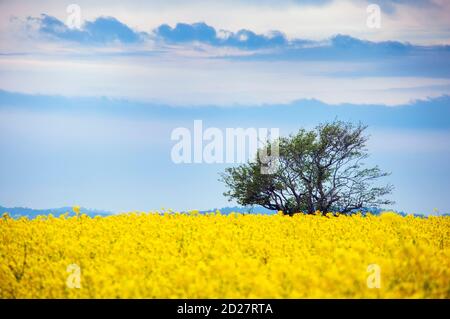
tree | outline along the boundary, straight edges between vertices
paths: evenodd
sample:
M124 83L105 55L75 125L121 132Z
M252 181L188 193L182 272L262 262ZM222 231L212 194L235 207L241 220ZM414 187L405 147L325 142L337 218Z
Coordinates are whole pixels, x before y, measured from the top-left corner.
M311 214L319 211L324 214L328 212L340 212L346 214L368 207L376 207L393 203L383 198L393 190L392 185L377 185L377 180L390 174L381 171L378 166L367 168L363 162L369 156L365 145L369 137L364 134L367 127L361 124L355 124L338 121L326 124L322 124L310 131L302 129L296 134L267 143L259 152L264 151L268 154L273 147L278 147L278 156L274 157L267 163L261 160L261 156L257 156L256 161L249 162L235 167L228 168L221 175L220 180L224 182L228 190L224 194L230 200L234 199L241 205L259 205L269 209L281 211L286 214L292 215L301 212ZM273 174L265 174L264 168L268 165L276 165Z

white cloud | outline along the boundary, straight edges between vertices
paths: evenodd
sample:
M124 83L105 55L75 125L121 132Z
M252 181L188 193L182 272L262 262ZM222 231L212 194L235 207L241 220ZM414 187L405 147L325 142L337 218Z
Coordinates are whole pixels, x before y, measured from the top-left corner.
M115 46L102 48L89 48L89 53L72 44L31 39L25 35L19 24L11 24L9 16L38 16L43 12L65 21L67 16L66 5L58 1L49 0L41 2L28 1L0 2L0 29L0 52L29 52L22 56L0 56L0 89L29 93L97 96L101 95L181 105L289 103L294 100L305 98L315 98L328 103L383 104L392 105L408 103L412 100L450 94L450 83L448 78L414 77L407 66L401 66L408 76L378 75L376 71L380 64L345 62L252 62L211 59L207 57L234 54L236 49L212 47L200 44L188 47L179 46L170 48L171 54L151 56L114 57L106 54L141 50L155 53L155 46L151 41L140 44L140 48ZM440 11L434 7L416 7L398 3L394 14L383 14L381 30L370 30L365 25L367 1L332 1L323 5L299 5L292 1L281 3L271 1L258 2L254 1L236 2L186 1L168 2L162 1L142 2L91 1L79 0L83 19L91 20L102 15L113 16L139 31L148 31L163 23L206 21L218 30L236 31L243 28L266 34L275 29L285 32L288 36L323 40L332 34L343 33L374 39L389 39L408 40L414 37L425 43L437 41L448 36L448 29L442 20L450 13L450 4L442 2ZM219 36L226 37L226 32L219 32ZM373 70L358 75L361 70Z
M412 100L450 94L450 79L419 77L337 77L332 74L359 68L359 64L324 62L250 62L213 59L156 56L158 57L119 57L106 59L54 57L0 57L0 88L7 90L27 93L56 94L71 96L110 96L178 105L218 105L280 103L288 103L294 100L305 98L314 98L329 103L382 104L393 105L406 103Z
M148 31L164 23L174 25L178 22L190 23L203 21L219 29L234 31L244 28L260 33L267 33L272 30L279 30L291 37L298 37L314 39L322 39L338 33L343 33L376 41L391 39L429 44L436 43L449 42L450 1L434 0L440 6L415 6L408 3L394 4L395 12L382 14L382 27L378 29L369 29L366 25L368 0L347 0L333 1L320 5L313 5L308 1L306 5L293 1L202 1L198 0L184 1L127 1L126 5L121 1L96 1L78 0L81 10L83 19L91 20L102 15L113 16L130 26L142 31ZM45 12L66 22L67 16L66 8L67 3L54 0L38 1L22 1L0 2L0 28L5 31L10 15L22 17L35 16Z

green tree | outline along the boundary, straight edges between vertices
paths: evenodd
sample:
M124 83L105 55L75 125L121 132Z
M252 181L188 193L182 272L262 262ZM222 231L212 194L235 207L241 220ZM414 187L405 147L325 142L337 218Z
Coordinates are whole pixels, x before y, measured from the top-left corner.
M367 168L363 162L369 156L365 145L369 137L364 134L367 127L361 124L355 124L338 121L320 125L310 131L302 129L296 134L267 143L258 153L270 154L270 150L278 146L278 156L272 157L270 161L262 161L260 156L254 161L226 169L219 179L225 183L227 190L224 194L231 200L235 200L241 205L260 205L269 209L281 211L290 215L300 212L311 214L318 210L324 213L332 211L346 214L367 207L377 207L393 203L383 197L392 191L393 185L378 185L378 179L389 174L380 170L378 166ZM268 165L275 168L270 174L266 174Z

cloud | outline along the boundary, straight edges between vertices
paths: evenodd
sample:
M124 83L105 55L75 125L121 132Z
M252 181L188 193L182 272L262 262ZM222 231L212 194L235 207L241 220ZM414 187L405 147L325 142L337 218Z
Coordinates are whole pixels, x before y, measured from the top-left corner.
M171 1L154 0L145 2L135 0L127 1L126 5L118 1L79 0L75 2L82 8L82 19L92 21L100 15L113 17L136 30L149 31L163 24L168 24L173 27L180 22L192 23L202 21L214 26L217 31L221 29L236 32L241 29L250 30L258 34L266 34L272 30L280 30L289 38L304 38L317 40L327 38L337 33L346 34L359 38L365 38L375 41L389 40L393 39L426 45L444 43L450 44L448 22L449 18L450 2L446 0L344 0L340 1L330 0L289 0L281 1L271 0L217 1L197 0L183 1L179 0ZM11 16L23 17L34 16L45 13L62 21L67 19L66 5L53 0L32 1L24 0L0 1L0 19L1 37L8 33L7 24ZM370 3L378 3L382 10L381 29L367 28L365 21L368 14L366 10Z
M393 41L387 41L375 42L356 38L346 35L338 34L326 40L320 41L312 41L297 39L291 41L283 46L275 47L270 51L259 51L244 55L239 56L229 56L230 59L249 60L256 60L261 61L265 60L282 61L345 61L349 62L372 61L377 61L383 64L382 67L386 64L392 69L399 70L398 64L404 64L409 61L409 69L403 69L402 71L407 74L418 74L412 70L421 69L421 74L439 73L445 77L450 67L449 61L450 57L450 45L439 45L421 46L405 42ZM426 66L434 65L432 68Z
M131 28L112 17L101 17L91 22L86 22L85 27L86 32L90 35L91 39L95 42L112 42L117 40L123 43L135 43L141 41L144 35L143 33L139 33L131 29Z
M161 25L155 30L155 34L162 39L167 41L176 43L183 42L190 42L197 41L209 43L216 43L218 39L217 37L216 30L212 27L204 23L193 23L195 24L178 23L175 28L171 28L169 25L165 24Z
M31 111L39 113L54 113L78 116L86 114L139 119L157 119L162 122L169 121L192 121L200 118L214 125L239 125L244 121L265 123L274 127L294 127L300 125L310 125L319 121L331 121L336 118L350 120L356 122L361 121L373 127L386 128L437 130L450 131L450 95L445 95L434 98L418 100L393 107L382 104L326 103L317 99L300 99L286 104L268 104L260 105L250 104L225 108L215 105L186 107L166 104L160 104L123 99L100 97L69 97L58 95L49 95L27 94L0 90L0 110L14 110ZM235 117L237 109L240 117Z
M387 41L375 42L356 38L348 35L338 34L324 40L311 40L300 38L289 38L283 33L276 30L263 34L259 34L247 29L241 29L235 32L215 28L203 22L190 23L178 23L173 27L167 24L163 24L157 27L150 33L140 32L112 17L99 17L91 21L86 21L80 29L71 29L59 19L43 13L40 17L29 17L26 23L28 32L36 31L40 34L55 40L61 40L74 42L86 45L131 44L142 44L146 41L155 40L162 48L167 44L190 45L203 44L219 48L233 48L239 51L234 51L233 56L243 57L247 59L304 60L339 60L379 58L434 53L444 54L446 59L450 51L450 45L443 45L421 46L399 41ZM251 50L256 51L252 56L244 52L240 55L239 50L245 51Z
M284 61L279 57L273 62L250 60L225 59L197 56L195 58L167 53L155 55L113 56L100 53L91 55L91 48L87 48L81 59L78 53L44 55L8 56L0 57L0 89L22 92L48 94L60 94L74 96L102 96L125 97L140 100L180 105L208 105L213 104L227 106L239 104L287 103L302 98L316 98L329 103L378 103L396 105L413 100L450 94L450 76L448 62L426 65L422 64L423 60L411 60L400 56L387 63L388 58L363 62L331 60L315 61ZM419 69L414 69L414 63L418 64ZM437 69L442 73L429 72ZM447 63L447 68L442 67L442 63Z
M234 32L223 30L217 30L203 22L190 24L179 23L174 27L164 24L155 29L153 33L158 40L172 44L202 43L217 47L231 47L246 50L273 49L269 51L256 52L252 55L244 54L242 58L247 59L259 58L278 59L323 60L323 59L338 60L348 60L392 57L434 52L450 54L450 46L446 45L422 46L414 45L406 42L390 41L373 42L341 34L335 35L326 40L316 41L298 38L288 39L281 31L273 31L266 35L260 34L244 29Z
M282 32L278 31L274 31L270 32L266 35L262 34L257 34L250 30L244 29L234 32L223 30L217 30L203 22L191 23L193 24L182 23L178 23L173 28L166 24L163 24L153 30L152 36L161 42L169 44L177 44L200 43L223 47L231 47L241 49L251 49L278 48L289 45L293 43L297 44L307 42L303 40L295 40L290 42ZM80 43L81 44L99 44L122 43L127 44L143 42L151 36L145 32L139 32L135 30L113 17L99 17L92 21L86 21L80 29L76 29L70 28L60 20L52 16L43 13L40 17L27 17L27 31L37 30L39 34L58 40L62 40Z
M297 38L289 39L281 32L275 31L268 35L259 34L243 29L233 33L225 30L217 30L204 23L197 23L191 24L179 23L173 28L167 25L160 26L153 33L160 42L183 45L184 47L201 43L217 48L233 48L238 50L222 53L219 58L233 60L261 62L265 61L308 62L314 61L356 63L377 63L376 67L370 67L365 71L358 68L337 74L337 76L383 76L390 75L413 76L424 76L448 78L450 74L450 45L433 45L425 46L397 41L383 41L377 42L360 39L348 35L340 34L334 35L328 39L317 41ZM211 55L215 54L215 50L210 50Z
M80 29L74 29L70 28L61 21L54 17L44 14L42 14L39 18L28 17L27 22L35 25L39 33L61 40L64 40L76 42L84 44L100 44L115 43L117 42L125 44L137 43L142 41L147 34L136 31L112 17L99 17L92 21L86 21Z
M234 47L244 49L254 49L280 47L286 45L288 41L284 34L278 31L274 31L267 35L257 34L249 30L242 29L235 33L225 30L221 30L217 31L212 27L203 22L190 24L179 23L173 28L166 24L160 26L154 30L154 33L158 39L171 43L179 43L198 42L218 46Z

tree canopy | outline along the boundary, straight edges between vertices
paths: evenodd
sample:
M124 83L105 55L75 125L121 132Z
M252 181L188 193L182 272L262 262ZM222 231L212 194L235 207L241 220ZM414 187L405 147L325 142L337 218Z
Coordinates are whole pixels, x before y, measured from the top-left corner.
M227 168L221 175L221 180L225 183L227 190L224 195L242 205L259 205L269 209L281 211L290 215L301 212L312 214L318 211L324 213L331 212L340 212L345 214L368 207L377 207L393 203L383 197L392 191L393 186L388 184L381 186L377 180L389 174L380 170L378 166L372 167L366 167L364 161L368 156L366 145L369 136L365 134L366 126L347 122L335 121L331 123L322 124L311 130L300 129L298 133L287 137L282 137L274 141L268 141L263 148L259 149L258 154L268 154L273 147L278 147L278 155L271 157L269 162L261 160L262 156L257 156L256 160L234 167ZM276 168L267 175L267 165Z

